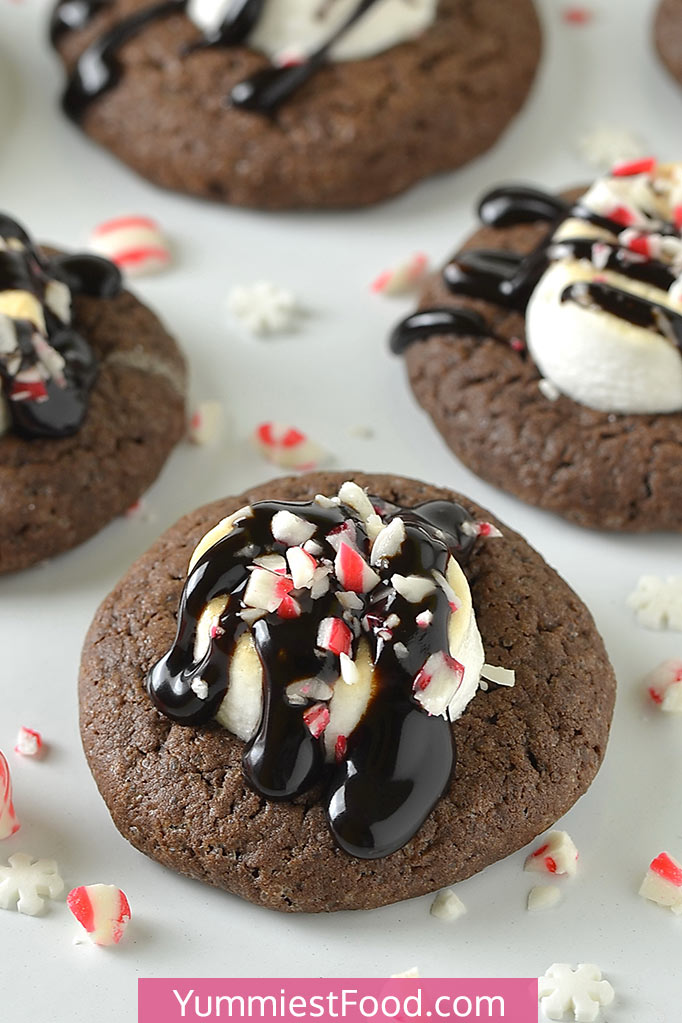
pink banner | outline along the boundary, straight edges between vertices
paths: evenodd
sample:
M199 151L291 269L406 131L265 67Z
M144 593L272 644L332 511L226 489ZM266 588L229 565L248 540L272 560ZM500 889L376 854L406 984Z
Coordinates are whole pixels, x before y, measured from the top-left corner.
M355 1023L393 1021L405 1023L415 1019L431 1018L436 1023L440 1020L503 1020L507 1023L526 1023L537 1018L538 987L536 978L509 979L222 979L140 979L138 983L138 1023L195 1023L206 1020L275 1020L282 1021L337 1020Z

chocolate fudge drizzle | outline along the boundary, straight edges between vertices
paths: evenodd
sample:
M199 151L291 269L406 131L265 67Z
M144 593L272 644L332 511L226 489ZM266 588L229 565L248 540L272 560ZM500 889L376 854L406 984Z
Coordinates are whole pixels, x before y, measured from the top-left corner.
M123 71L118 58L120 48L150 24L186 10L190 0L160 0L125 17L104 32L87 47L78 60L68 80L62 100L63 109L75 122L80 120L91 102L116 85ZM270 114L302 87L327 61L331 49L378 0L361 0L343 24L330 35L326 42L299 64L290 66L266 67L234 86L229 97L232 106L262 114ZM210 46L230 47L244 45L263 13L267 0L234 0L216 31L205 35L180 55L187 58L195 50ZM83 29L98 12L112 5L113 0L61 0L54 13L51 24L51 39L55 45L66 31Z
M456 758L450 723L445 717L430 716L413 697L414 680L431 653L448 650L449 603L440 586L418 604L408 603L389 583L393 573L430 575L432 569L445 574L449 555L464 563L476 541L462 528L472 517L458 504L435 500L407 510L371 497L386 523L400 515L407 535L398 554L376 569L382 580L370 593L358 594L363 608L345 614L353 635L353 659L362 639L368 646L373 667L372 696L363 717L337 753L336 764L325 764L323 736L314 737L302 718L306 708L286 701L287 686L312 677L331 684L339 678L339 656L315 647L322 619L345 616L337 594L343 587L332 574L329 592L313 600L309 588L290 591L302 610L300 617L282 617L276 612L267 614L250 627L263 672L263 709L260 725L243 752L243 770L249 785L269 800L289 800L321 784L329 826L337 843L349 854L366 859L384 856L402 847L416 832L448 785ZM323 549L318 558L333 561L336 553L328 538L350 521L355 525L357 549L367 558L371 544L361 521L339 506L325 507L312 503L259 502L251 506L252 516L238 519L231 530L200 557L189 574L182 593L175 643L148 673L147 689L155 706L173 721L185 725L206 725L217 712L228 688L229 664L237 643L249 628L239 615L254 558L267 553L285 554L286 545L272 539L272 516L284 509L315 525L313 539ZM205 656L195 661L194 648L198 619L210 600L221 595L228 600ZM430 610L434 617L428 629L415 626L415 616L422 610ZM191 686L199 678L207 685L206 699L201 699ZM401 620L387 635L386 618L396 614Z
M28 320L10 318L15 334L16 350L0 355L0 381L14 432L25 438L69 436L78 430L86 413L88 396L97 374L97 361L91 348L71 325L63 323L45 303L45 292L51 280L66 284L72 293L104 298L114 297L121 289L121 277L117 268L106 259L86 254L48 256L36 247L24 229L10 217L0 213L0 238L21 243L21 247L8 247L0 250L0 291L28 292L41 303L47 334L45 341L64 359L63 380L57 381L51 377L41 382L41 394L36 397L16 397L23 388L19 375L35 366L37 358L34 340L37 328Z
M599 253L598 267L616 272L622 276L668 291L676 277L664 262L641 255L610 239L590 237L552 240L557 228L565 219L574 218L606 230L617 237L624 229L624 224L594 212L578 201L572 204L558 197L530 187L510 185L494 189L483 197L478 208L479 219L484 226L502 229L528 223L547 223L552 226L531 253L523 255L506 249L471 249L460 253L443 269L443 280L451 293L479 299L523 313L538 282L553 261L566 257L595 260L595 252ZM567 286L560 300L575 302L587 308L600 309L635 325L655 330L682 348L682 315L660 304L632 294L608 282L580 283ZM389 344L392 352L401 353L411 344L435 335L499 339L479 314L464 308L423 309L399 323L392 333ZM656 221L651 229L661 235L675 235L679 232L672 223ZM648 230L637 228L645 235ZM430 317L434 328L429 329Z

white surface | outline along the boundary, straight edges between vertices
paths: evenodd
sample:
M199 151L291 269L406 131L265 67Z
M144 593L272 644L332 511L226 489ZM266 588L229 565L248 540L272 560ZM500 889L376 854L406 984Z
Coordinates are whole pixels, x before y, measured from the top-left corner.
M386 353L386 330L410 304L372 296L367 287L378 272L421 248L440 261L472 226L472 202L487 185L523 177L558 188L588 178L588 168L573 154L577 138L599 124L635 130L662 158L677 159L682 93L657 65L648 40L653 0L598 0L594 25L570 28L560 22L560 0L543 0L547 37L546 57L535 93L520 118L493 152L462 171L422 185L400 199L372 210L336 215L269 215L223 208L156 191L88 142L57 113L58 69L44 42L47 0L0 7L1 48L12 56L19 85L15 116L0 146L0 202L41 238L77 246L105 217L137 212L155 216L175 242L175 268L135 289L165 317L189 354L196 397L222 399L232 410L223 448L180 447L145 501L156 521L140 517L118 521L85 546L40 568L0 581L0 639L3 651L0 744L8 752L23 829L0 847L2 859L18 849L57 860L67 885L115 882L129 897L134 918L122 945L113 951L70 944L78 928L62 903L37 920L0 912L1 1019L63 1023L133 1023L137 976L389 975L418 963L423 976L541 975L551 962L596 962L616 990L616 1001L602 1015L610 1023L660 1023L679 1020L679 956L682 921L636 896L650 858L663 849L682 856L680 721L646 705L639 681L660 659L681 655L682 635L649 633L637 627L624 601L641 573L680 574L680 536L605 536L575 528L487 487L455 461L409 394L403 364ZM561 821L581 851L579 876L562 884L563 900L555 910L535 917L524 910L532 878L523 874L523 850L456 887L469 912L454 929L429 916L430 896L375 912L324 917L280 916L172 874L133 850L115 831L87 769L78 738L75 684L81 640L99 600L164 527L197 504L268 478L273 472L244 442L255 422L272 418L295 422L335 453L338 466L394 471L458 487L491 508L530 539L592 607L621 683L612 736L604 767L586 797ZM227 320L223 301L230 286L263 278L288 286L306 302L311 313L295 336L255 340ZM49 749L42 761L21 761L10 751L21 724L41 730ZM372 426L374 437L363 437L356 427Z

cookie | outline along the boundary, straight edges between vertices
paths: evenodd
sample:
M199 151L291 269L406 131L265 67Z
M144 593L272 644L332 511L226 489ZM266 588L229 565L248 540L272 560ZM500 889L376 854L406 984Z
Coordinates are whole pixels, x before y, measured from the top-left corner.
M361 206L395 195L427 176L458 167L489 148L521 107L529 90L539 58L540 31L532 0L480 0L474 5L465 0L351 0L287 0L286 11L280 0L231 5L222 0L183 0L154 4L152 0L89 0L77 5L61 0L52 19L52 40L68 72L63 107L85 132L142 175L162 186L220 201L265 209Z
M21 569L82 543L135 502L158 475L168 455L184 432L185 365L177 346L151 311L122 287L120 273L112 263L92 255L64 255L35 246L24 229L8 216L0 218L0 573Z
M457 456L481 477L529 502L585 526L615 531L682 530L682 317L679 312L682 208L682 165L644 160L621 166L592 186L560 197L518 186L497 188L482 199L479 210L483 225L421 295L421 311L398 326L392 338L393 351L404 351L413 391Z
M682 0L662 0L655 16L654 31L654 38L656 47L661 58L668 69L677 80L682 83Z
M450 491L400 477L356 474L317 473L275 480L238 497L215 502L181 519L134 565L98 610L85 642L80 675L80 730L89 765L116 826L132 844L162 864L275 910L314 912L377 907L453 884L525 845L564 813L587 788L603 757L615 695L615 678L590 614L573 592L520 536L489 521L489 513ZM266 668L266 686L253 676L253 658ZM192 566L179 618L178 606L193 550ZM367 647L373 688L367 689ZM309 502L292 508L271 502ZM328 528L338 514L349 521Z

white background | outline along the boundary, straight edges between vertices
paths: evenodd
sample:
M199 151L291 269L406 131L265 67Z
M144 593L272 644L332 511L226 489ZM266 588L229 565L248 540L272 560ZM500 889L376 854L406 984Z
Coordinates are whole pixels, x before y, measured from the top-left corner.
M617 536L586 532L524 505L481 482L455 460L411 397L401 362L386 353L386 330L411 304L371 296L367 285L377 273L421 248L440 262L473 225L472 202L489 184L526 178L557 189L587 179L590 169L576 151L576 139L598 126L629 128L660 158L679 158L682 91L657 64L649 39L653 0L593 0L594 21L583 28L562 23L560 0L541 0L547 40L544 61L530 103L493 152L461 171L424 183L405 196L377 208L349 213L272 215L224 208L157 191L90 143L58 113L59 68L45 41L47 1L0 2L0 206L20 218L36 236L67 247L83 245L92 226L109 217L137 212L157 217L172 237L176 259L169 273L140 283L137 290L168 322L189 356L194 398L220 398L229 417L224 443L218 449L180 447L147 497L144 514L115 522L82 548L0 583L0 745L9 753L22 829L0 849L2 859L16 850L57 858L68 888L84 883L113 882L126 890L135 916L123 943L111 951L71 943L77 927L63 903L53 903L42 919L0 912L0 1016L9 1022L133 1023L137 976L382 976L418 965L423 976L537 976L554 961L598 963L617 990L617 1002L602 1015L612 1023L660 1023L679 1019L681 920L636 895L648 861L663 848L682 858L682 721L659 714L643 698L641 678L663 656L682 656L682 636L638 629L624 601L641 573L680 573L680 536ZM605 765L588 793L562 822L580 847L580 874L562 885L563 902L545 914L528 915L524 902L534 876L522 873L522 851L456 887L469 913L453 925L429 917L430 897L372 912L311 917L278 915L173 874L133 850L115 831L86 766L78 737L76 683L80 644L95 608L124 570L165 527L190 508L265 479L274 474L246 442L253 425L268 418L298 424L333 453L336 466L411 475L464 490L520 530L591 606L618 674L620 692ZM258 340L242 332L224 312L229 287L262 278L290 287L311 310L300 330L290 337ZM42 762L21 761L11 750L20 724L42 730L50 750ZM357 427L373 427L373 438L357 436Z

